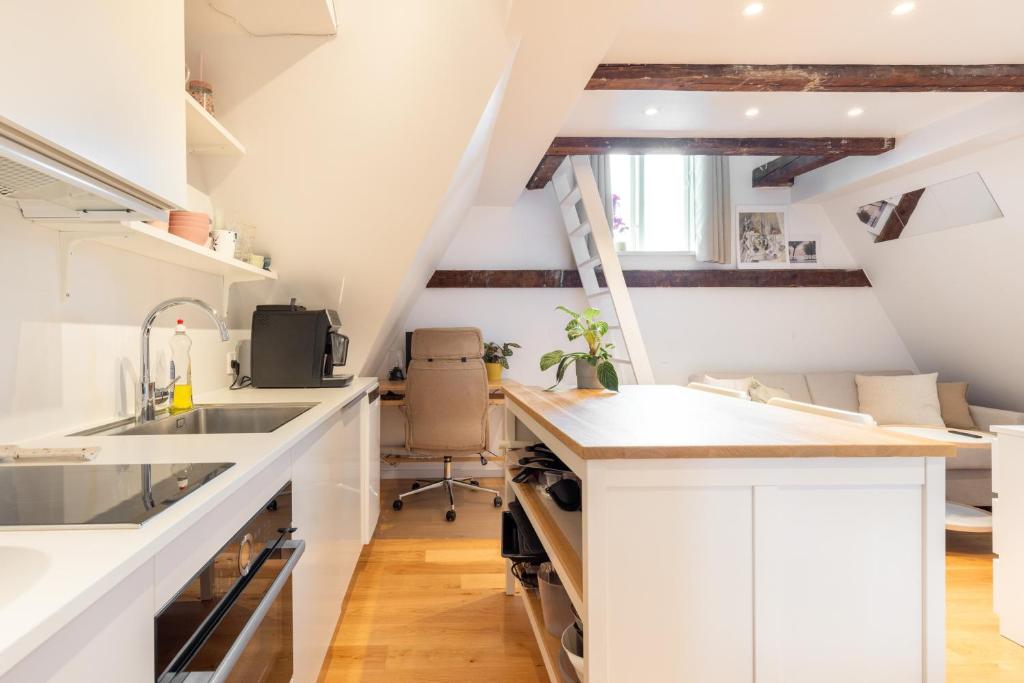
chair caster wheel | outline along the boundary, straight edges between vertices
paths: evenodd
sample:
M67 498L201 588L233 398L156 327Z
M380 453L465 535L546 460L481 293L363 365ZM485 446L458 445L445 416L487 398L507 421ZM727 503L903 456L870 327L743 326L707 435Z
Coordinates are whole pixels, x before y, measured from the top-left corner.
M499 508L502 506L502 498L499 496L495 496L493 500L493 503L494 507Z
M397 511L401 510L403 506L403 501L399 499L396 499L393 503L393 508L396 512Z
M456 518L456 513L454 510L450 510L446 512L445 517L446 521L450 522L454 522Z
M411 490L416 490L420 488L421 486L419 482L414 482L411 486Z
M469 483L474 486L478 486L480 485L478 480L470 480L470 482Z

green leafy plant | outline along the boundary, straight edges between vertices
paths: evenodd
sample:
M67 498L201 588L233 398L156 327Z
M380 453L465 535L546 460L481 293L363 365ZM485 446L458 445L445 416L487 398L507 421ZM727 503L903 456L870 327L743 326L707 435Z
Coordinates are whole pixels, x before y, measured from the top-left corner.
M544 354L540 360L540 369L543 371L556 366L556 382L548 390L554 389L563 379L568 367L575 362L585 362L596 368L597 379L602 386L612 391L618 391L619 380L612 359L611 351L615 345L601 341L603 337L608 331L609 327L607 323L598 319L600 310L590 307L579 314L563 306L555 307L568 314L570 319L565 329L570 342L581 338L587 343L588 351L567 352L556 350Z
M507 358L513 355L512 348L522 348L519 344L512 342L508 342L501 344L491 342L487 342L484 346L484 362L499 364L505 369L509 369L509 364Z

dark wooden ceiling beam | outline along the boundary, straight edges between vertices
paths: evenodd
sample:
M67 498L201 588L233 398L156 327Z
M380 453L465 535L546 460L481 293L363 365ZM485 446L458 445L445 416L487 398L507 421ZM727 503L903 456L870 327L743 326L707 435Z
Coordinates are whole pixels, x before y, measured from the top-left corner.
M783 156L754 169L752 174L753 188L784 187L792 186L796 177L839 160L849 155L840 153L829 155Z
M1024 92L1024 64L956 65L779 65L705 64L603 64L598 66L587 86L587 90L642 90L759 92L764 91L809 92Z
M556 137L547 151L547 155L636 154L649 154L662 153L696 155L764 156L802 156L842 154L849 155L876 155L892 150L896 144L894 138L870 137L839 137L786 138L760 137L719 138L617 137Z
M553 175L564 159L565 155L555 155L548 153L541 160L527 184L526 189L530 190L543 189L551 179Z
M718 269L714 270L626 270L623 274L628 287L662 288L729 287L872 287L863 270L829 269ZM427 285L428 288L578 288L582 286L579 273L574 270L439 270L434 272ZM604 286L603 272L598 270L598 283Z
M881 232L875 237L875 243L883 242L898 239L909 222L922 196L927 188L923 188L903 194L895 209L889 217Z

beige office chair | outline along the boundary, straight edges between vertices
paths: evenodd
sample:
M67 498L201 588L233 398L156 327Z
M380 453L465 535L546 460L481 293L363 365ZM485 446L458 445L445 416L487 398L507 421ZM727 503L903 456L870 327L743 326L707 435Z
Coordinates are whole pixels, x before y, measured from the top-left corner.
M481 487L477 481L470 479L453 479L452 474L453 456L475 455L486 463L483 453L487 452L489 392L484 362L482 333L476 328L432 328L413 331L411 346L411 361L407 370L405 401L406 431L406 448L410 453L443 458L443 475L441 479L428 481L424 487L418 480L411 491L400 494L393 504L395 511L402 510L403 499L433 489L444 488L448 494L450 507L445 519L450 522L456 519L454 492L455 487L488 492L494 496L493 505L499 508L502 503L498 491Z

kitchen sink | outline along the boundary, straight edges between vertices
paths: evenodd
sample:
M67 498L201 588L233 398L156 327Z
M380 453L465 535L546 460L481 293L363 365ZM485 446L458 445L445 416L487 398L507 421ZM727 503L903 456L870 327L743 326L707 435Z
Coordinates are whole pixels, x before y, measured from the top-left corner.
M214 404L198 405L188 411L175 414L164 413L152 421L140 424L134 418L107 424L76 433L69 436L85 436L199 434L270 433L312 408L316 403L269 403L265 404Z

